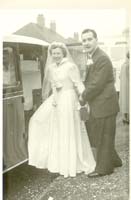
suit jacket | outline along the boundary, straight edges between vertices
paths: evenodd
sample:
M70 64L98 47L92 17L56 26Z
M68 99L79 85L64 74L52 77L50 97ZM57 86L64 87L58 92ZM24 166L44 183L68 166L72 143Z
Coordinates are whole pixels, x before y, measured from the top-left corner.
M116 114L119 110L118 98L117 95L114 84L113 67L111 62L107 54L98 47L94 53L92 57L93 63L87 72L85 82L85 86L86 88L82 95L83 99L89 103L91 114L96 118L101 118L109 116Z

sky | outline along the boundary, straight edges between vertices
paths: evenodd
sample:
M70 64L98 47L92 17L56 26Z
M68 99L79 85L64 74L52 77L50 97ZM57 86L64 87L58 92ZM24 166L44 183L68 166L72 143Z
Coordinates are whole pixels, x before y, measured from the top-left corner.
M13 10L0 10L0 15L1 35L5 35L10 34L14 32L25 25L31 22L32 22L36 23L36 19L38 14L43 14L45 18L45 26L49 28L49 25L51 20L55 20L56 22L56 28L57 32L66 38L71 37L73 37L74 32L78 32L80 34L83 29L88 28L92 28L96 30L98 34L98 36L120 34L128 25L128 20L127 13L125 9L88 9L81 9L77 10L73 9L66 10L58 9L60 10L52 9L45 9L39 10L41 9L20 10L17 9Z
M47 0L12 0L14 1L8 0L2 0L0 1L0 5L1 9L5 8L14 9L29 9L34 8L38 9L42 8L51 9L69 9L67 8L76 9L81 9L89 8L87 9L95 8L99 9L100 8L104 9L105 8L125 8L129 9L131 5L130 0L92 0L89 1L85 0Z

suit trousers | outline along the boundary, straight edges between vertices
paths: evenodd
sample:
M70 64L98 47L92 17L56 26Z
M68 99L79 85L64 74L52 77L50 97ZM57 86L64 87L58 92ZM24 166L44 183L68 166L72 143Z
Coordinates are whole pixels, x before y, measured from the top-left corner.
M94 118L91 114L89 119L86 123L87 132L88 134L91 145L91 146L96 148L96 167L95 171L102 174L107 174L113 172L114 167L116 167L122 164L122 162L120 158L115 149L115 141L116 123L116 114L114 115L103 118Z

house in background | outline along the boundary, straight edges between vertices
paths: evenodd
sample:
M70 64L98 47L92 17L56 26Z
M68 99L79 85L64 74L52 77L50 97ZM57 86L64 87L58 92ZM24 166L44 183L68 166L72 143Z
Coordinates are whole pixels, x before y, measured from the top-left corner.
M54 41L57 41L62 42L66 44L75 44L73 43L80 45L79 36L77 32L74 32L74 36L73 37L65 38L57 32L56 28L56 24L54 20L50 22L50 26L48 29L45 24L45 19L42 13L37 16L37 23L33 23L31 22L15 32L14 34L26 36L28 36L40 39L50 43ZM121 66L124 61L127 49L128 49L129 44L129 30L128 28L118 35L104 36L101 37L103 38L99 38L99 44L102 49L106 51L106 52L110 57L113 63L115 78L116 82L116 87L119 92L119 84L119 77ZM81 70L82 74L84 74L84 70L83 68L85 60L83 57L84 55L82 49L83 48L79 46L79 48L76 46L71 45L70 49L69 50L75 62Z
M58 33L57 34L56 27L56 23L55 21L51 21L50 24L50 28L47 28L45 25L45 19L42 13L37 16L37 23L32 23L32 22L26 25L15 32L14 33L14 34L26 36L37 38L45 41L50 43L54 41L57 41L62 42L66 44L69 43L73 43L78 42L78 33L74 33L74 38L65 39L65 38Z

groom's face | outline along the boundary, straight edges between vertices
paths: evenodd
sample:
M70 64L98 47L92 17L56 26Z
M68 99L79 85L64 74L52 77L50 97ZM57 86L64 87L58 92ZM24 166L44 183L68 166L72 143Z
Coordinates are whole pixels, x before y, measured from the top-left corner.
M92 32L86 32L88 33L83 33L81 37L82 37L82 44L84 48L87 53L91 53L96 49L97 43L97 38L95 38Z

